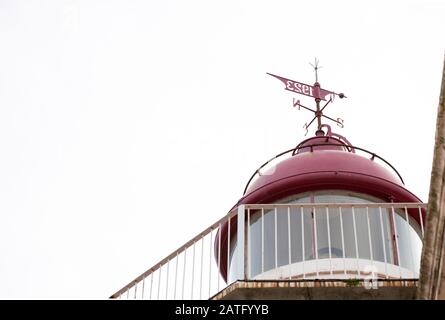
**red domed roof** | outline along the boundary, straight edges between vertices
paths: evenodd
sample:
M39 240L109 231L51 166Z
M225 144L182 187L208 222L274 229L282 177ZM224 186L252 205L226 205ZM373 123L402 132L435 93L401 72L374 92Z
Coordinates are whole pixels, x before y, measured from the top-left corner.
M419 202L420 200L403 186L403 182L397 172L390 169L390 164L387 168L379 159L383 159L372 153L367 152L362 155L354 152L358 150L365 150L350 145L335 137L323 136L317 136L304 141L295 149L293 156L280 162L259 176L249 187L237 205L245 203L270 203L291 195L309 191L336 189L353 191L371 195L381 199L386 202L391 200L397 202Z

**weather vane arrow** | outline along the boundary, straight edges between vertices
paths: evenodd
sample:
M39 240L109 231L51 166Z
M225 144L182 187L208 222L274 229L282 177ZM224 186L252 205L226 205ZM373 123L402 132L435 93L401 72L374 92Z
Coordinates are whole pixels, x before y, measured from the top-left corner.
M300 94L314 98L316 103L316 111L301 104L299 100L293 100L293 107L303 108L314 113L314 118L310 122L305 124L306 134L310 125L317 119L318 124L317 133L323 133L321 129L322 125L321 120L322 117L326 118L336 123L341 127L343 127L343 120L339 118L335 119L332 118L323 114L323 112L329 103L333 102L336 95L340 98L346 98L345 94L322 89L318 81L318 70L319 68L317 59L315 59L315 64L311 66L314 68L316 81L314 85L310 85L279 76L274 74L268 73L267 74L276 78L283 82L286 90ZM328 102L320 109L320 103L322 100Z
M330 95L331 97L337 95L341 98L346 97L341 93L337 94L337 93L320 88L319 84L317 87L317 81L313 86L307 84L289 79L276 75L270 73L266 73L282 81L286 85L285 90L291 91L300 94L327 101L326 96Z

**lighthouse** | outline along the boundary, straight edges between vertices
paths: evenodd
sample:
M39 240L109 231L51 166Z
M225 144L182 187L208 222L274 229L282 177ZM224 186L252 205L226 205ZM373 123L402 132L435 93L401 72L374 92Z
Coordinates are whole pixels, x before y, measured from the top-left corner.
M331 123L342 129L344 121L326 114L327 107L339 100L346 98L346 94L324 89L318 81L318 60L314 63L315 83L311 85L268 73L284 85L284 89L292 93L292 107L313 113L312 119L303 127L308 135L314 128L312 135L259 166L247 182L242 196L227 214L166 257L158 262L114 294L113 298L173 299L282 299L343 298L348 299L373 298L414 299L419 274L426 205L405 186L403 179L396 167L375 151L355 144L332 128Z
M240 246L236 237L239 219L235 218L223 225L215 242L216 259L220 261L220 271L225 280L230 282L240 278L246 278L255 281L264 280L372 279L415 279L419 277L420 260L425 209L418 205L422 201L405 187L403 179L394 166L376 153L350 143L348 139L334 132L328 124L323 124L324 117L343 127L343 120L325 116L323 112L336 96L344 99L345 95L322 89L318 81L316 60L315 66L316 82L311 86L282 77L270 74L284 83L286 90L313 97L317 108L313 110L294 100L293 105L312 111L314 115L313 120L305 126L306 131L315 120L318 124L315 135L301 142L293 149L283 152L273 159L277 163L267 170L263 170L267 163L255 171L236 207L244 206L244 226L247 246ZM320 108L323 99L327 103Z
M424 210L414 204L422 202L405 187L402 178L392 165L375 153L353 145L340 135L332 133L329 125L322 125L315 136L303 141L292 151L290 156L263 173L252 183L247 186L246 193L234 207L245 205L248 243L248 277L254 279L353 279L372 274L376 278L391 279L402 278L411 279L418 278L423 227ZM217 256L221 248L220 272L226 280L234 279L237 260L239 247L236 238L238 219L233 218L230 223L224 224L215 242ZM396 208L394 203L406 203ZM229 274L225 263L229 260ZM273 204L263 208L260 204ZM227 252L231 256L227 261Z

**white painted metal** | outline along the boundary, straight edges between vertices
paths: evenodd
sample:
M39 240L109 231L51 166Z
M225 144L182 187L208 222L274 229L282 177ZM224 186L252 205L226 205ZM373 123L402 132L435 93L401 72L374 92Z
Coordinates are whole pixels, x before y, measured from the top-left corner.
M329 213L329 209L330 208L326 207L326 211L327 227L328 242L329 260L329 268L331 276L333 274L332 265L331 239L330 232L330 224Z
M356 259L357 269L360 277L359 257L358 245L357 232L356 225L355 212L354 207L352 207L352 216L353 226L354 238L356 255Z
M228 227L227 238L227 250L226 273L227 277L226 281L228 284L230 272L230 250L231 232L231 219L230 221L231 217L229 214L227 222Z
M373 252L372 241L370 225L369 213L369 209L367 206L366 211L367 228L368 234L368 241L370 253L370 259L373 266Z
M152 297L152 293L153 283L154 272L151 273L151 277L150 292L149 298L151 301Z
M176 299L177 280L177 276L179 260L178 255L179 257L179 252L177 252L176 255L175 261L176 259L175 275L174 288L173 299Z
M413 252L414 248L411 242L411 238L409 236L408 238L408 242L410 250L409 249L410 259L411 261L413 266L415 266L414 254ZM405 214L405 218L407 222L405 225L407 234L411 233L409 228L410 226L410 221L407 208L405 206L404 210ZM415 273L413 271L413 278L415 277Z
M383 224L382 212L382 208L380 206L379 209L379 214L381 230L382 239L383 251L385 267L385 273L386 278L388 278L387 265L388 264L386 252L385 236Z
M202 235L201 242L201 260L200 277L200 286L199 295L199 299L202 299L202 295L203 279L202 280L203 274L203 268L204 250L204 239Z
M182 290L182 299L184 299L185 280L186 278L185 279L186 273L186 254L187 249L185 249L184 252L183 269L183 273Z
M247 259L245 259L247 262L247 278L250 279L251 277L251 261L250 263L251 255L251 238L250 234L251 230L250 223L250 209L247 209L247 252Z
M192 265L192 270L191 287L191 300L193 299L194 285L195 266L195 254L196 242L194 242L193 245Z
M165 292L166 298L165 298L167 301L168 297L168 290L169 276L169 272L170 260L168 260L167 263L167 268L166 283L166 294Z
M209 242L209 261L211 262L212 260L212 247L214 239L213 238L213 228L212 228L210 233ZM211 289L212 271L212 267L213 263L210 263L209 264L209 282L208 291L208 295L210 298Z
M218 240L218 259L217 263L218 267L218 271L217 271L218 273L220 269L221 255L221 240L222 236L221 231L221 221L218 226L219 233ZM221 290L220 289L220 277L218 274L217 285L217 291Z
M161 265L158 270L159 272L158 286L157 295L157 300L159 300L160 294L161 281L161 277L162 265Z
M346 253L344 237L343 220L343 218L342 207L339 207L340 225L341 238L342 246L343 264L343 269L345 277L347 275L346 262Z
M144 295L145 283L145 277L144 275L142 282L142 295L141 293L142 299L144 299Z
M209 297L220 291L221 250L227 250L227 270L229 275L228 282L232 281L236 278L258 279L272 277L279 279L301 278L306 279L330 276L347 278L361 276L367 263L375 264L381 276L394 279L396 269L397 277L405 278L412 277L413 271L400 266L399 236L395 218L395 208L399 211L405 210L406 228L410 227L414 221L409 219L408 209L415 209L419 212L422 237L424 232L424 223L421 210L426 209L426 204L414 203L386 203L300 204L247 204L242 207L238 207L173 252L114 294L113 298L139 298L160 298L160 289L166 298L176 298L178 294L178 274L181 270L179 260L183 258L182 273L181 299L185 298L185 291L191 292L190 299L195 299L195 275L199 272L195 268L195 252L197 243L201 244L200 279L199 299ZM366 215L370 261L359 257L358 234L355 208L365 208ZM274 245L275 249L275 268L265 271L265 218L268 213L273 214ZM373 241L375 235L371 233L369 208L377 208L379 212L384 261L377 261L374 255ZM278 265L278 250L282 244L278 239L278 218L278 214L283 214L287 212L288 251L285 265ZM395 265L387 259L388 248L386 243L384 225L383 210L391 210L393 226L395 250L394 254L399 264ZM356 257L352 259L346 257L345 231L343 207L352 210L352 217ZM333 258L333 230L329 222L331 217L330 208L340 209L340 232L343 257ZM315 259L306 259L304 208L313 210L313 242ZM301 248L302 260L292 263L293 246L292 238L294 232L301 233ZM318 252L318 240L322 237L328 237L329 259L320 259ZM326 209L327 227L325 231L317 229L317 217L321 212L317 213L316 209ZM230 221L237 215L238 222L237 241L230 242ZM301 230L293 230L291 217L294 213L291 209L297 209L297 217L301 222ZM252 252L253 226L256 222L257 241L256 248L261 247L261 252ZM256 257L260 273L252 276L252 263L250 259L256 255L262 255ZM224 223L227 227L227 249L222 245L221 231ZM172 277L170 267L171 262L175 264L174 286L169 283ZM230 258L230 248L235 242L239 247L235 248L236 255ZM208 276L208 292L204 293L204 279ZM209 246L209 254L204 254L207 242ZM150 281L148 293L145 287L148 280ZM230 272L230 263L235 269ZM414 255L411 251L411 257L414 263ZM251 215L251 210L259 210ZM255 214L261 216L254 220ZM215 237L214 230L219 230ZM187 259L188 253L193 255ZM287 208L281 212L280 208ZM166 267L166 272L161 271ZM137 287L142 284L142 289ZM153 280L156 275L157 281Z
M238 251L237 249L236 266L236 280L245 280L246 275L245 274L245 254L244 250L245 246L245 209L243 204L238 207L237 220L237 245Z
M302 233L301 231L302 245L302 261L303 275L303 279L305 279L305 240L304 220L304 212L303 207L300 207L301 223Z
M264 272L264 208L261 208L261 272Z
M419 207L418 210L419 214L419 218L421 229L422 239L424 236L424 232L423 217L421 209L421 207Z
M319 276L318 259L318 238L316 213L316 209L314 206L312 207L313 217L314 240L314 244L315 250L314 248L315 253L316 271L317 277Z
M290 211L290 207L288 207L287 214L288 233L288 262L290 266L292 264L291 255L292 250L291 252L292 247L291 242L291 228ZM289 281L292 277L292 270L290 270L289 275Z
M275 208L274 211L274 239L275 251L274 249L275 255L275 268L279 267L278 266L278 248L277 231L277 208Z
M399 242L398 236L397 225L395 218L395 214L394 207L393 205L391 208L393 224L394 232L394 237L395 241L396 249L397 260L400 271L400 278L402 278L402 273L400 255L399 246L398 242Z

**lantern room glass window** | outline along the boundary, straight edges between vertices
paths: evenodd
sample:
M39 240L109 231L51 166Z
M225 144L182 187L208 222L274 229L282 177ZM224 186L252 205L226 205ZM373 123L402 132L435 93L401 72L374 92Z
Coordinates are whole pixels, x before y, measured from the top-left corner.
M288 207L277 208L277 213L275 218L275 210L265 210L263 216L259 210L251 210L250 223L250 247L249 260L250 278L254 277L269 270L295 263L317 259L335 258L347 258L377 261L400 266L418 273L420 266L420 258L422 242L420 228L415 220L408 216L408 222L404 210L394 210L382 208L340 208L329 208L328 212L323 208L291 208L288 216ZM346 203L382 203L382 200L361 194L338 190L330 190L296 195L276 202L289 204L304 203L333 203L337 204ZM231 248L231 259L237 248L236 239L232 239ZM233 274L229 270L229 279L233 279ZM232 270L232 258L229 269ZM289 251L289 242L291 247Z

